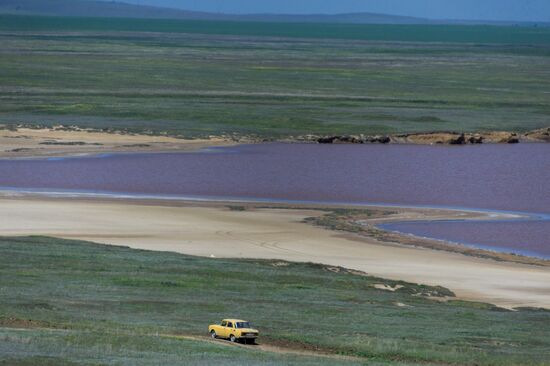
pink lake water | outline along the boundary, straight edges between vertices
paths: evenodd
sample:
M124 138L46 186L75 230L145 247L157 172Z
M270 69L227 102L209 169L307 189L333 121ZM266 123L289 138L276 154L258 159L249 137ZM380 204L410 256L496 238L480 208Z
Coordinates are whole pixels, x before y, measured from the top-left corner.
M361 145L264 144L211 149L193 153L119 154L61 159L0 160L0 186L5 189L100 193L118 195L189 197L337 203L398 205L479 209L483 210L533 213L529 220L504 222L441 222L391 224L387 229L497 250L550 258L550 144L485 145L471 146Z

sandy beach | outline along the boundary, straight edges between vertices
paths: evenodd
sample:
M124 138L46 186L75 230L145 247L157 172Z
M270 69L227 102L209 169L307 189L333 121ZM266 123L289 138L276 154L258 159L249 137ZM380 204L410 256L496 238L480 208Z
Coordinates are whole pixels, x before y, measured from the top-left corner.
M231 140L218 137L207 139L181 139L176 137L121 133L110 133L91 130L74 128L70 129L61 126L57 128L34 128L0 129L0 158L32 158L82 155L123 152L155 152L188 151L217 146L226 146L234 144Z
M537 307L550 308L550 268L474 257L438 250L384 243L372 238L362 238L313 226L302 222L304 218L324 214L317 210L281 209L266 209L254 208L243 211L231 210L221 203L199 204L195 203L116 200L92 200L20 196L0 198L0 236L42 235L72 239L79 239L146 250L168 251L192 255L211 257L275 259L289 261L312 262L358 270L383 278L448 287L461 299L488 302L504 307ZM427 210L420 214L406 209L400 209L402 215L412 219L417 215L425 218Z

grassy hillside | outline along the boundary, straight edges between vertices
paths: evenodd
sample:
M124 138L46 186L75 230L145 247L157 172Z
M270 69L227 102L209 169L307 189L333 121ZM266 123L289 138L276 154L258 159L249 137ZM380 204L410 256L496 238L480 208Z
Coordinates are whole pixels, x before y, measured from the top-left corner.
M336 364L345 361L266 352L253 348L229 348L225 345L178 339L167 335L203 335L209 323L232 316L250 319L263 332L262 343L364 357L371 365L447 365L544 365L550 358L550 312L538 310L504 311L485 304L452 301L445 303L427 299L426 295L439 296L450 294L448 290L379 279L319 265L250 260L205 259L169 253L150 252L78 242L34 237L34 238L0 238L0 364L13 365L50 364L54 365L98 364L115 365L190 364L211 364L224 358L228 364ZM404 286L394 292L376 289L377 284Z
M0 13L22 15L76 16L93 17L116 17L139 18L193 19L260 21L273 21L278 22L282 21L295 22L328 22L388 24L421 24L430 23L430 20L411 17L369 13L358 13L331 15L315 15L254 14L238 15L187 11L178 9L130 4L119 1L57 0L0 0Z
M313 23L379 24L452 24L475 25L473 24L524 26L550 26L549 22L501 21L475 20L438 20L423 18L376 13L363 12L332 14L272 14L268 13L252 14L232 14L189 11L179 9L162 7L131 4L121 1L71 0L0 0L0 14L53 16L88 17L101 17L163 19L185 19L241 21Z
M136 5L122 2L112 1L61 0L0 0L0 13L4 14L25 15L69 16L100 17L154 18L189 19L216 19L216 14L189 11L152 6Z
M1 16L0 24L0 123L63 124L198 136L231 133L278 137L302 134L339 134L354 133L377 134L451 130L461 131L500 130L524 131L548 126L550 119L550 29L448 26L377 26L216 22L149 20L119 20ZM290 38L269 38L260 35L284 35ZM348 38L344 41L321 37Z

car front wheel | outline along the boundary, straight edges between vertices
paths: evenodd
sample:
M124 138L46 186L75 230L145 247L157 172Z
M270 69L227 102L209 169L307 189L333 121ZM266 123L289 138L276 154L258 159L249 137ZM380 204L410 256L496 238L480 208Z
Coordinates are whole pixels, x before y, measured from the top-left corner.
M215 331L213 329L210 334L211 338L216 339L217 337L217 335Z

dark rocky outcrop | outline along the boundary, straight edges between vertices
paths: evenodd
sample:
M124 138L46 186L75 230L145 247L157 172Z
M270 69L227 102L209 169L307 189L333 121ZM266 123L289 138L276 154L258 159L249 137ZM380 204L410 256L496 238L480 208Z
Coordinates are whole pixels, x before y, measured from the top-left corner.
M285 141L313 142L324 144L390 144L423 144L462 145L492 143L507 143L512 144L524 142L550 142L550 128L546 128L522 134L512 132L500 131L492 131L477 133L443 132L402 134L392 135L332 135L326 136L310 135L306 135L288 139Z
M321 144L336 144L340 143L345 144L358 144L375 143L388 144L393 140L388 136L362 136L347 135L343 136L326 136L315 139L315 141ZM307 139L311 141L311 138Z
M334 143L334 141L338 138L334 136L331 137L321 137L317 139L317 142L321 144L330 144Z
M376 143L387 144L391 142L391 138L388 136L376 136L372 137L369 137L365 140L368 141L370 143Z
M474 134L476 135L473 135L468 138L468 142L471 144L482 144L484 140L484 137L478 134Z
M462 145L466 143L466 138L464 133L461 134L461 135L456 138L450 140L449 143L449 144L454 145Z

